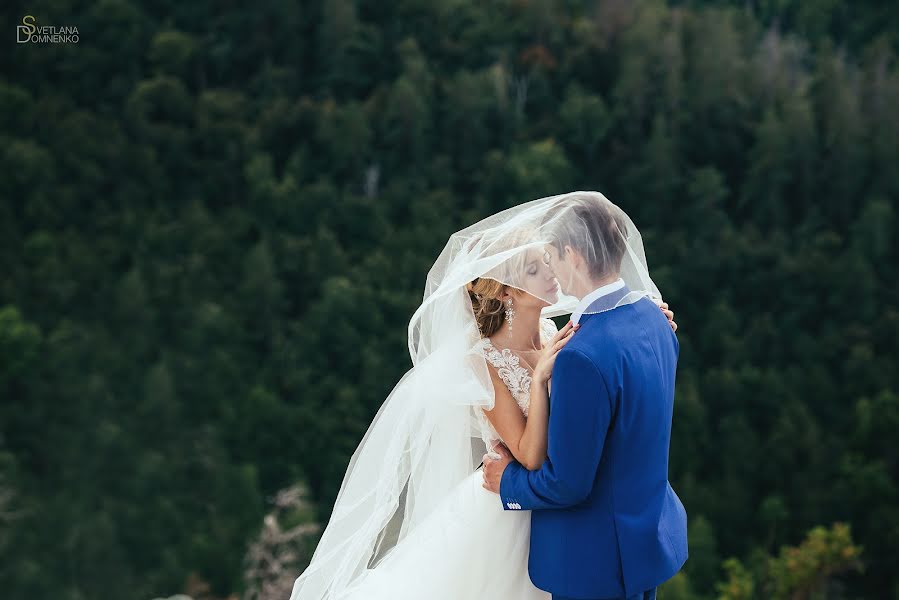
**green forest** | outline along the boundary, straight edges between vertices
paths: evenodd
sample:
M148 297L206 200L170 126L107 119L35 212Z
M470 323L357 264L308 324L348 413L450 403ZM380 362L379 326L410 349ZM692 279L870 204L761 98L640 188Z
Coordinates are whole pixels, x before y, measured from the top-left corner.
M651 275L676 314L680 350L669 478L688 511L690 556L682 572L659 588L660 600L899 599L899 448L899 303L899 4L873 0L656 1L652 0L324 0L240 2L201 0L36 0L3 3L0 104L0 590L14 600L147 600L184 593L196 599L286 600L330 512L350 457L383 400L410 365L405 328L422 295L426 273L451 233L506 207L570 190L598 190L629 213L643 234ZM15 34L29 14L37 26L78 27L77 43L16 43Z

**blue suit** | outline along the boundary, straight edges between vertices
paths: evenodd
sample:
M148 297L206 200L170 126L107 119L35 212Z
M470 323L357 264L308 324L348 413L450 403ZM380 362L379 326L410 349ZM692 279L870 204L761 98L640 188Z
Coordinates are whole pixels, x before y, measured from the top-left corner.
M655 587L673 576L688 559L686 511L668 481L668 462L676 367L679 345L662 311L650 300L644 297L636 302L580 318L581 327L558 355L552 374L547 459L539 470L529 472L516 461L507 466L501 480L500 494L505 510L533 510L528 574L536 587L553 593L555 598L606 599L652 596ZM597 299L591 306L613 305L629 290L625 288Z

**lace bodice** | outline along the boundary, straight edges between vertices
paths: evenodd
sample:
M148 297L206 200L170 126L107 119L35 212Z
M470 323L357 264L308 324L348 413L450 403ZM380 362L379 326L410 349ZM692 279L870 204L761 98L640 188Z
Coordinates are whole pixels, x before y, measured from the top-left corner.
M521 409L524 415L527 416L530 397L530 387L532 379L532 373L527 366L522 365L520 357L507 348L499 350L494 346L490 339L485 337L481 342L485 357L489 363L495 367L500 377ZM540 319L540 328L541 340L543 344L547 343L558 330L554 322L548 318Z

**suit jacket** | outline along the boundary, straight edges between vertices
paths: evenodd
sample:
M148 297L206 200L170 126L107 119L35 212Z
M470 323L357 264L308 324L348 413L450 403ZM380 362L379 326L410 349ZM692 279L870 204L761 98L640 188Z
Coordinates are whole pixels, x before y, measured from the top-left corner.
M502 477L500 494L505 510L532 510L529 568L530 579L539 588L559 595L584 598L615 598L643 592L671 578L688 559L686 510L668 482L668 461L676 366L679 344L662 311L650 300L644 297L636 302L582 317L580 329L557 356L552 375L547 459L539 470L529 471L516 462L509 464ZM596 300L591 306L615 302L629 291L626 287Z

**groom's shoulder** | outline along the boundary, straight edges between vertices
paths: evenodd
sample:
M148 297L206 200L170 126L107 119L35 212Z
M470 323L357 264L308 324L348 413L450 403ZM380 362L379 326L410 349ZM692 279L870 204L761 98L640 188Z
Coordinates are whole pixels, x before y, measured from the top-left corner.
M587 313L582 316L582 330L588 331L592 335L608 334L617 331L640 318L640 314L645 311L644 301L652 303L644 297L636 301L598 313Z
M670 331L666 317L651 299L644 297L636 301L607 311L583 316L582 326L568 345L592 355L613 352L632 343L640 332L644 331L648 323L653 330L657 327Z
M611 326L626 326L630 324L639 325L644 325L651 323L658 325L665 324L667 329L667 319L654 301L647 296L643 296L634 302L621 306L606 313L600 313L600 315L605 314L609 317L607 324Z
M624 339L623 314L611 314L621 311L626 312L628 307L620 307L606 313L596 313L582 317L581 327L566 345L561 352L568 350L579 352L598 362L602 362L610 354L614 354L622 345L618 343Z

